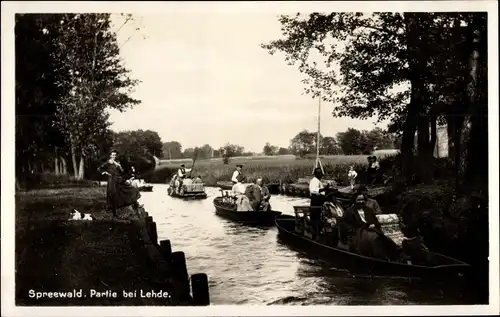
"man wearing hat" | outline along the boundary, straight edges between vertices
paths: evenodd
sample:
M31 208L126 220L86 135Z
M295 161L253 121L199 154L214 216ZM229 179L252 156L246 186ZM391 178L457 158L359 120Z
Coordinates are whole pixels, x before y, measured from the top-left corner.
M233 173L231 180L234 183L232 184L241 183L243 180L243 176L241 171L243 167L243 165L239 164L235 166L237 167Z
M310 204L310 217L313 228L313 239L317 239L316 238L319 232L319 225L321 213L321 209L323 204L325 200L325 193L329 186L330 185L324 186L321 180L323 177L323 173L321 168L315 168L314 172L314 176L311 180L309 184L310 198L311 199Z
M364 196L365 200L365 205L372 210L375 214L375 215L379 214L383 214L380 206L376 200L368 196L368 190L366 186L362 184L360 184L356 190L355 192L355 196L362 195Z
M181 187L182 188L183 181L184 179L187 175L193 169L189 169L185 168L185 164L181 164L179 170L178 168L177 176L178 176L177 178L179 182L179 186L178 189L179 191Z

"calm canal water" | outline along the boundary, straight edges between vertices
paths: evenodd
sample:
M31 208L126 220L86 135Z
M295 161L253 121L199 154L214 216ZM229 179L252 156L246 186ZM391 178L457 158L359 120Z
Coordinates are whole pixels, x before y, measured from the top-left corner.
M157 224L159 239L171 239L173 251L185 251L189 274L205 272L209 277L211 304L215 305L234 304L254 304L267 305L271 304L304 305L349 305L448 304L468 304L474 302L474 291L456 281L441 283L431 283L427 281L387 278L374 278L354 276L345 271L335 269L331 265L308 257L292 249L277 238L277 228L263 229L235 224L216 215L212 200L221 193L218 188L207 188L208 198L204 200L186 201L168 196L167 192L168 184L154 184L153 192L142 192L141 202ZM308 199L273 196L271 200L273 208L287 214L293 215L293 205L308 203Z

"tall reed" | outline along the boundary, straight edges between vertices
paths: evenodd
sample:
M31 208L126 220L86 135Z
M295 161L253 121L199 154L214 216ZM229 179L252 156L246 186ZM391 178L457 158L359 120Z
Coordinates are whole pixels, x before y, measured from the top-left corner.
M281 181L291 183L295 182L300 178L310 176L313 170L315 160L311 159L296 159L288 157L282 158L242 158L234 159L228 164L223 164L221 160L209 160L197 161L194 167L193 174L202 178L205 183L210 186L216 185L217 181L228 181L231 177L236 164L244 164L243 173L248 179L254 179L257 177L263 177L265 183L277 183ZM353 165L360 177L364 177L364 172L367 166L366 156L346 156L341 155L325 157L321 160L326 174L328 178L333 178L339 185L348 184L347 174L350 166ZM142 175L147 181L157 183L165 183L170 181L170 179L179 167L179 163L162 164L156 171ZM190 163L186 163L188 168Z

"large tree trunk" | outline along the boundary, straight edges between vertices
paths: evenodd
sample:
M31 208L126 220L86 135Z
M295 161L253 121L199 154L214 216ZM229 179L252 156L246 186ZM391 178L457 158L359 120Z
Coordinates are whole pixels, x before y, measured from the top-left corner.
M56 154L54 161L54 172L56 176L61 174L60 171L60 163L58 158Z
M418 158L419 174L420 178L424 183L428 183L432 182L432 175L433 171L432 166L432 149L430 145L430 132L429 117L423 113L423 108L418 119Z
M62 175L68 175L67 169L67 165L66 161L64 157L60 157L60 162L61 164L60 171Z
M464 114L458 109L462 106L459 103L459 99L454 103L458 105L454 108L458 110L455 113L448 114L447 120L448 142L448 156L453 162L455 176L457 180L460 178L462 162L462 157L463 147L462 147L464 132L463 134L464 124Z
M467 185L471 188L476 189L486 189L488 185L488 124L487 119L488 115L487 102L487 82L486 37L485 33L486 29L486 18L481 14L475 14L469 26L470 33L471 51L469 62L469 80L467 89L471 127L467 145L467 152L465 180Z
M78 179L78 173L79 169L78 168L78 164L76 155L76 149L73 140L71 140L71 154L73 169L73 174L75 179Z
M404 13L404 17L407 30L407 47L408 53L409 75L411 86L411 99L408 108L407 115L403 130L403 139L401 152L403 156L403 172L407 182L412 179L413 144L415 132L418 126L419 133L418 138L419 174L424 177L428 174L424 169L429 167L428 160L429 134L429 121L424 107L425 103L425 85L422 73L425 69L425 60L422 54L421 32L418 14L414 13Z
M84 164L85 166L84 158L83 154L80 154L79 164L78 175L78 180L83 180L84 178Z
M436 157L438 157L440 156L439 151L439 147L440 146L436 147L437 139L437 119L435 115L433 115L430 120L430 128L431 126L430 133L430 149L432 152L436 151Z
M448 138L447 142L448 146L448 155L450 159L454 159L455 155L455 143L454 139L455 125L455 121L454 117L450 116L448 116L446 120L447 120L447 134Z
M463 71L463 66L468 57L466 53L463 52L467 45L464 46L463 38L464 34L462 25L463 19L462 14L457 14L453 23L453 40L451 43L451 49L453 56L450 56L452 63L450 67L450 79L454 81L453 88L453 92L451 96L452 100L446 114L447 118L448 140L448 155L453 163L457 189L461 178L463 167L463 157L464 151L463 142L466 112L466 106L467 102L465 97L466 83L466 78L467 74Z

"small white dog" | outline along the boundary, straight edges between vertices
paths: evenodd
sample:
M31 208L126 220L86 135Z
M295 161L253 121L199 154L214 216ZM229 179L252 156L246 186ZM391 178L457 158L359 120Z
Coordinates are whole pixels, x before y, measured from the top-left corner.
M70 220L81 220L82 216L80 212L75 209L73 211L75 212L71 213L70 214L71 217Z
M84 214L84 216L82 219L82 214L78 211L75 208L73 213L70 213L71 218L68 220L93 220L93 216L92 218L91 214Z

